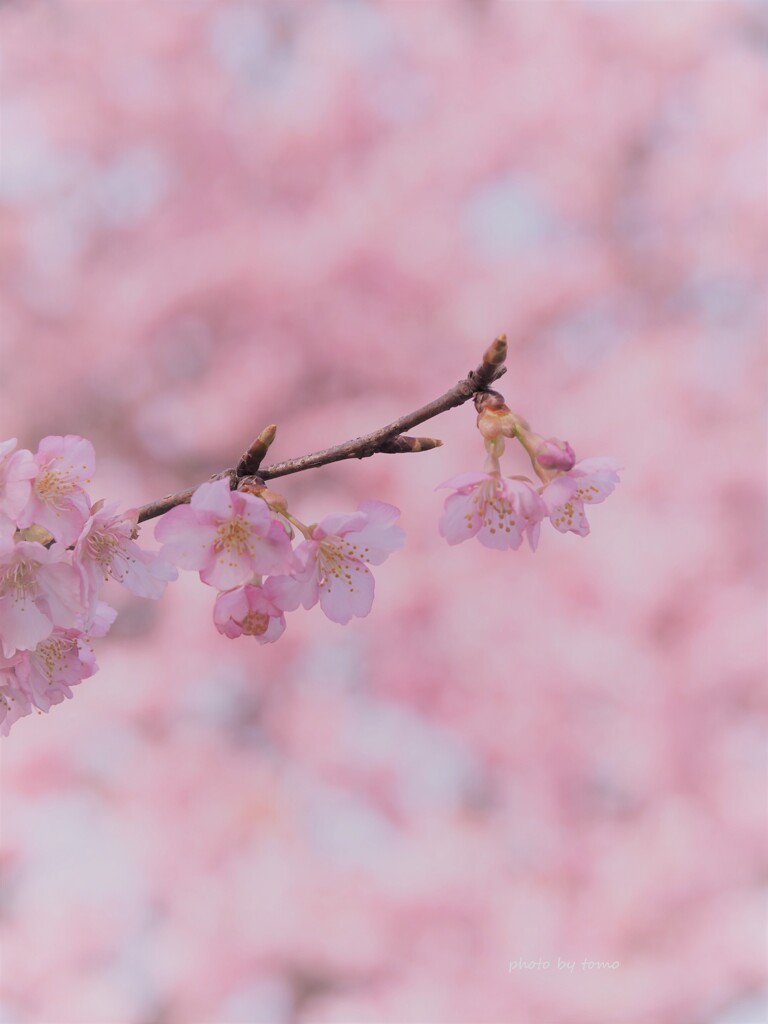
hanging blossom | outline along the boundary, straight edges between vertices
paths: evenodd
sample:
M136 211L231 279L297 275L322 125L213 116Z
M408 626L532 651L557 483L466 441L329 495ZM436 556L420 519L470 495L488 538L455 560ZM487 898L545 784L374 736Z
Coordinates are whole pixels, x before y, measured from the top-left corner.
M619 481L618 471L621 467L617 459L609 457L592 457L576 463L570 471L554 478L542 491L542 499L546 508L546 513L554 527L562 533L572 532L584 537L591 531L585 512L585 505L594 505L602 502L610 495Z
M142 596L158 598L177 571L155 554L138 547L136 512L120 512L113 506L93 505L86 488L96 467L92 444L79 436L47 437L41 441L36 454L17 448L15 439L0 442L0 734L6 735L15 721L35 710L43 712L72 695L72 687L97 671L90 640L106 635L117 613L99 598L104 584L111 579Z
M194 493L189 505L180 505L170 510L155 527L155 537L163 545L159 553L161 558L183 569L197 570L203 582L220 590L228 590L248 582L253 574L285 573L293 570L294 562L290 539L284 526L261 499L251 494L231 490L228 478L202 484Z
M489 471L461 474L441 484L438 488L451 488L455 492L447 497L444 512L439 525L440 534L452 545L476 536L483 546L500 549L518 549L526 536L531 550L537 547L541 519L547 514L542 499L533 486L525 480L501 476L498 459L490 458Z
M536 548L542 519L547 518L558 531L586 536L590 529L584 510L585 504L598 504L609 495L619 481L620 462L610 457L596 457L577 462L571 443L550 437L546 439L532 430L525 419L511 411L499 393L489 390L478 394L475 399L478 415L477 423L488 455L485 472L469 472L455 477L437 486L454 490L446 499L439 526L440 534L452 545L476 536L481 543L492 548L519 548L525 535L532 550ZM527 453L539 482L538 486L526 477L502 477L499 460L505 449L506 439L516 439Z
M390 504L377 501L362 501L355 513L328 515L312 528L298 524L306 538L295 549L297 567L290 576L275 577L271 582L274 599L284 610L294 610L300 605L308 609L318 603L328 618L340 624L347 624L352 617L365 617L371 611L374 594L374 578L367 565L380 565L393 551L404 545L405 533L395 522L401 511Z
M259 643L273 643L284 633L286 626L285 616L276 589L276 576L268 579L262 584L247 584L219 594L215 601L213 615L214 623L219 632L232 639L245 635L254 637Z

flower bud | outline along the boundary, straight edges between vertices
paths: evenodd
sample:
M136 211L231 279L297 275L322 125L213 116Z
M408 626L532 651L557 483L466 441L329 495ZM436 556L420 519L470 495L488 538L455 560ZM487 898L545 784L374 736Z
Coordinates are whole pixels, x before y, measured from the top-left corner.
M504 334L498 336L485 352L483 356L483 363L495 367L501 366L505 362L507 354L507 336Z
M568 472L572 469L576 461L574 450L567 441L563 442L555 438L551 438L541 442L535 450L535 457L540 466L546 469Z
M277 426L273 424L263 430L240 459L236 468L236 475L240 477L255 474L262 462L275 438Z

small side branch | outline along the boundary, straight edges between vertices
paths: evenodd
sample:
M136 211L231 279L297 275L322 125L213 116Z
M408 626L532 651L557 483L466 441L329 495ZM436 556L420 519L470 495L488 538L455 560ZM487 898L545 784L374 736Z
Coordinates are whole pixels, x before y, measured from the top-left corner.
M230 478L233 488L241 477L256 474L264 480L285 476L337 462L355 458L361 459L380 453L392 454L430 450L441 445L439 439L407 437L406 432L452 408L462 405L484 391L506 372L505 362L507 350L506 336L500 335L488 349L479 366L444 394L418 409L368 434L329 448L259 468L275 435L275 426L267 427L241 458L237 466L215 474L211 479ZM197 487L193 487L142 506L139 510L137 522L143 522L162 515L174 507L189 502Z

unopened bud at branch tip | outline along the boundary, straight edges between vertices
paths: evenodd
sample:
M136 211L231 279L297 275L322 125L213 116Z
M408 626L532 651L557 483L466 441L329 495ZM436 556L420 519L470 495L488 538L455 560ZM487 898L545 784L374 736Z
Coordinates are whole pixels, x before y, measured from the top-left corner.
M500 334L494 341L485 352L483 358L483 362L488 365L495 367L499 367L505 362L507 354L507 338L505 334Z
M236 472L238 477L255 473L261 464L275 438L277 429L275 423L264 428L239 461Z
M275 438L277 430L277 426L275 424L271 424L264 429L260 434L257 440L268 449L273 442Z

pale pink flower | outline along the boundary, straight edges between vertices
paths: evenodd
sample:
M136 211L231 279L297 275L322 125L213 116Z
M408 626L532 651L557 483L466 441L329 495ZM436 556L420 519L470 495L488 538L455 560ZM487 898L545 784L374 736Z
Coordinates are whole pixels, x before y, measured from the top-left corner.
M98 602L88 634L78 629L64 629L57 627L32 650L19 650L9 658L0 653L0 735L7 735L15 721L35 710L46 712L53 706L72 696L72 687L94 674L97 668L90 642L92 637L105 635L116 616L116 611L102 602Z
M597 504L605 500L619 482L618 471L622 468L618 460L608 457L594 457L579 461L570 472L555 477L542 491L542 499L546 508L546 514L559 532L573 532L584 537L591 531L585 513L585 504Z
M48 530L57 541L69 546L75 542L89 516L91 502L84 485L90 483L95 467L95 455L92 443L76 435L45 437L40 443L35 457L36 473L28 502L17 518L19 527L27 527L36 524Z
M198 570L202 581L221 590L228 590L247 582L253 574L283 573L292 571L294 563L290 540L285 529L261 499L249 494L231 490L227 478L202 484L195 492L189 505L180 505L166 513L155 528L155 536L163 545L159 553L160 557L183 569Z
M14 669L20 689L29 696L34 706L42 711L48 711L52 705L57 704L72 696L72 687L94 674L98 669L86 635L77 630L56 628L48 638L40 643L31 651L25 651Z
M5 656L11 656L18 650L31 650L50 635L55 626L69 628L78 624L83 610L81 604L81 585L78 573L65 559L66 554L59 544L49 549L36 542L22 541L0 550L0 637Z
M102 501L93 506L91 515L75 545L74 562L82 575L88 607L94 607L102 584L111 577L137 596L153 599L161 597L168 581L175 580L178 574L174 567L160 558L158 553L142 550L134 539L137 527L135 510L117 512L115 503L102 508Z
M374 578L367 565L380 565L389 554L403 545L406 535L394 521L401 513L396 507L379 501L363 501L354 514L330 514L312 528L310 537L299 544L295 552L299 568L291 576L272 579L272 599L285 610L293 610L300 604L309 609L319 601L322 611L333 621L345 624L354 616L363 617L370 612L374 594Z
M219 632L231 638L236 638L242 635L254 636L260 643L271 643L278 639L283 633L286 627L283 611L274 600L274 578L269 578L261 585L248 584L219 594L216 599L213 614L214 623Z
M451 546L476 536L485 547L500 549L519 548L525 535L532 550L536 549L541 521L546 512L539 495L533 486L525 480L503 477L497 471L487 472L470 472L458 475L441 484L438 488L452 488L455 492L447 497L439 526L440 533Z
M30 497L31 489L31 480L37 475L37 466L31 453L25 449L16 449L17 440L15 438L0 443L0 514L15 522Z

